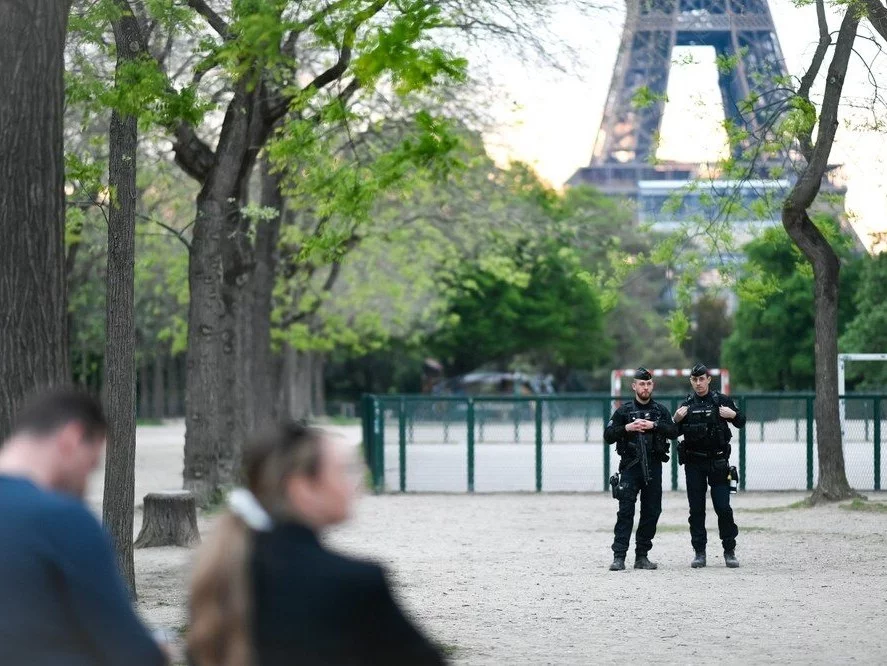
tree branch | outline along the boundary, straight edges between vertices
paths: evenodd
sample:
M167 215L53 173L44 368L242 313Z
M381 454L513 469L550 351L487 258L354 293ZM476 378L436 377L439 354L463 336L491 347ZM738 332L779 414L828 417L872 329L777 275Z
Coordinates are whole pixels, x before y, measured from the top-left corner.
M215 161L215 155L212 149L198 137L193 127L189 124L182 122L175 128L175 139L173 143L173 148L175 155L175 162L190 176L201 183L205 181Z
M866 16L874 29L887 41L887 8L878 0L863 0L866 12Z
M187 4L205 19L210 26L222 39L226 41L230 39L230 31L226 22L203 0L187 0Z
M802 78L798 91L797 96L810 103L809 93L818 74L827 52L832 42L825 13L824 0L816 0L816 7L820 37L809 68ZM812 138L813 124L799 138L801 151L808 163L811 161L813 152Z
M315 315L323 303L323 298L317 297L308 310L297 310L280 320L279 326L285 328ZM341 257L331 263L329 273L318 294L329 293L332 289L341 273L342 261ZM364 237L358 236L355 229L346 241L341 246L343 255L355 248ZM306 280L310 279L318 268L315 264L310 264Z
M859 18L854 7L847 7L835 45L835 50L828 72L818 122L818 130L816 143L806 167L786 200L784 207L795 212L805 211L812 203L819 191L822 179L828 167L828 162L838 125L838 113L845 78L855 39Z
M136 216L143 220L157 225L177 238L186 248L190 253L191 247L189 241L185 238L184 233L193 223L189 224L184 229L179 230L155 218L145 215Z
M319 90L342 77L351 61L353 47L357 32L360 26L377 14L388 4L389 0L376 0L372 4L362 11L357 13L344 32L338 59L334 64L319 74L300 91L304 93L312 89ZM272 125L287 112L289 105L289 100L280 95L268 104L268 121Z
M300 35L307 29L311 27L336 10L350 3L352 0L337 0L337 1L325 6L296 26L291 32L281 51L285 54L292 54L295 50L296 43Z

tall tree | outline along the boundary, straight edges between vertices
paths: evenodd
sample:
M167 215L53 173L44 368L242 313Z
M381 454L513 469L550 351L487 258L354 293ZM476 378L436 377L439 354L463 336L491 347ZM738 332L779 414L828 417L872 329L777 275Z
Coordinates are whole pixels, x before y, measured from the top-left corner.
M814 279L815 381L816 400L815 405L819 475L813 499L838 500L855 495L847 480L842 445L839 412L837 364L838 344L838 295L840 264L837 254L829 241L813 222L810 212L829 167L829 159L839 123L838 117L844 82L862 14L856 2L846 4L840 28L834 41L826 20L824 0L816 0L816 4L821 38L809 68L802 79L795 98L797 105L807 112L807 121L797 136L805 162L782 207L782 223L791 238L812 266ZM810 100L810 91L831 45L833 52L827 73L822 101L818 111ZM884 8L877 0L871 1L879 7ZM814 126L817 130L815 143L813 139Z
M68 379L64 230L64 158L63 149L64 65L63 54L70 2L59 0L0 0L0 131L0 237L0 309L3 313L0 335L0 440L8 434L13 416L23 397L37 387L62 383Z
M137 190L138 109L123 101L132 99L130 94L119 94L134 83L133 70L147 50L140 25L127 0L114 0L118 11L112 22L117 57L115 79L117 102L112 108L109 133L109 185L111 203L108 220L106 307L106 339L104 359L104 398L109 422L108 447L105 463L103 506L103 520L114 541L119 565L132 595L136 595L133 554L133 529L136 428L136 336L134 306L135 243Z

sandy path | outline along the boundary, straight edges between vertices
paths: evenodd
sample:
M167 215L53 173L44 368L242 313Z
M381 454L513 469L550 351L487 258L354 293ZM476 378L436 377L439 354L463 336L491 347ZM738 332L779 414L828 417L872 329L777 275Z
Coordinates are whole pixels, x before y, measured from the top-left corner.
M721 560L714 513L709 511L709 568L695 571L687 567L692 555L686 523L686 497L679 493L665 493L663 514L651 557L661 565L658 571L607 572L616 503L603 494L415 495L365 496L353 522L328 536L332 546L375 558L389 566L404 604L437 640L451 647L456 664L575 664L627 662L685 663L728 659L748 663L886 663L887 653L883 624L887 611L887 514L849 512L834 506L760 513L760 508L785 506L804 496L796 493L750 493L733 496L740 532L738 552L743 568L728 571ZM163 548L136 551L141 610L152 626L184 627L187 575L193 553L184 549ZM166 484L181 471L181 457L157 451L139 458L140 464L156 465L154 471L140 467L136 477ZM201 532L212 530L213 517L200 516ZM887 494L869 495L884 502Z

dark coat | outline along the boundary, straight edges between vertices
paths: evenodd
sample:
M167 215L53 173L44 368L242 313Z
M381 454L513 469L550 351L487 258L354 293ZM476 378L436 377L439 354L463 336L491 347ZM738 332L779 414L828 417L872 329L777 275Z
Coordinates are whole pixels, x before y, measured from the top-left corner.
M391 595L389 582L383 569L377 565L337 554L325 548L310 529L294 523L276 525L271 532L256 534L252 572L255 592L254 637L259 666L309 665L342 666L386 665L395 666L437 666L445 663L440 653L405 616Z

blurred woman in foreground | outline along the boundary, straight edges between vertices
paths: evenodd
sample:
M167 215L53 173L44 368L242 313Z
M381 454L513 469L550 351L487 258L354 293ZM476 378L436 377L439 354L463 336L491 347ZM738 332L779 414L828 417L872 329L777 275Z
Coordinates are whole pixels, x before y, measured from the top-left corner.
M355 498L360 476L343 444L317 429L287 423L258 439L243 453L247 489L234 490L229 501L231 511L221 519L212 537L199 552L190 598L191 624L188 645L191 660L198 666L359 665L421 666L444 664L439 651L407 620L392 597L384 570L377 565L339 555L325 548L318 539L319 530L346 521Z

